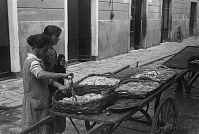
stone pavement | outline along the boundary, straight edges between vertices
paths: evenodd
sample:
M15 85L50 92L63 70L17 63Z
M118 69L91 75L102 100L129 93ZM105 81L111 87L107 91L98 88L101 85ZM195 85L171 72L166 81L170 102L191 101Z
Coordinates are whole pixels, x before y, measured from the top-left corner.
M88 75L89 74L95 73L99 73L112 72L126 65L136 66L136 62L139 62L139 66L147 64L162 58L170 56L178 52L186 46L195 46L199 45L199 38L197 37L190 37L186 39L181 43L171 42L162 43L161 45L156 46L146 49L133 50L128 53L98 61L93 61L85 62L78 64L72 65L67 68L68 73L69 72L73 72L75 76L73 81L76 81ZM0 81L0 134L16 134L20 132L21 131L21 127L20 123L21 119L21 107L23 96L23 91L22 78L18 78L20 79L11 79L3 81ZM66 130L68 134L74 133L74 130L71 130L72 127L67 127L72 125L68 122ZM84 133L86 131L85 130L82 125L82 122L76 121L76 122L80 124L79 127ZM148 131L148 129L145 130Z

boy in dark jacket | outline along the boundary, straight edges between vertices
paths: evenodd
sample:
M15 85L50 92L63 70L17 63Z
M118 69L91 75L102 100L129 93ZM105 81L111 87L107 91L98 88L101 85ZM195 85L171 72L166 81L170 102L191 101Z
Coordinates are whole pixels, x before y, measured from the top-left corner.
M63 54L59 54L57 60L57 67L55 68L55 72L60 73L66 73L66 68L65 70L66 65L65 67L66 64L65 57ZM64 85L64 80L62 77L61 79L57 79L57 83L58 82L63 85Z

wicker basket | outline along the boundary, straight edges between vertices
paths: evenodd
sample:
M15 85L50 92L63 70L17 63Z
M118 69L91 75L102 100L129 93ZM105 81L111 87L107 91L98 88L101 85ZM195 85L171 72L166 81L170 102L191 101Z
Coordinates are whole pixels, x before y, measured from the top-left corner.
M59 100L63 99L65 97L71 97L71 93L70 95L62 93L61 91L57 91L53 97L52 99L53 103L53 107L54 111L56 111L66 113L72 113L91 114L99 114L105 109L109 106L112 105L117 98L117 94L116 93L113 89L112 87L104 86L74 86L74 88L76 95L80 96L84 95L88 93L94 93L101 94L102 96L102 98L89 101L90 102L72 102L74 103L68 102L60 102Z

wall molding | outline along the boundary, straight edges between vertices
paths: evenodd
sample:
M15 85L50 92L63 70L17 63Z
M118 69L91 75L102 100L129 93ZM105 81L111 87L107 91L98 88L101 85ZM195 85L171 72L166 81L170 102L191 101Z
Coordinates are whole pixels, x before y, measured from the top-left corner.
M8 10L8 15L9 31L10 48L10 52L11 68L11 72L20 72L20 64L19 47L19 42L18 29L18 25L17 8L17 0L7 0Z

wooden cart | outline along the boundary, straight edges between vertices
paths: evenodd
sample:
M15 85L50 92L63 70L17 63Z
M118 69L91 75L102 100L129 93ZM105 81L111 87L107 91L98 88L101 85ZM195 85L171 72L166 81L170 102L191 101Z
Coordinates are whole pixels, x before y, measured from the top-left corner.
M98 134L96 133L106 134L113 133L123 121L127 121L128 120L132 121L146 124L151 126L151 134L170 134L174 132L176 128L177 120L178 122L178 113L176 104L173 98L169 96L161 100L161 94L172 86L172 85L177 84L176 92L177 91L183 92L183 88L188 94L190 92L192 84L196 80L199 75L199 72L195 69L182 69L177 68L176 71L177 75L171 79L161 85L161 86L148 96L135 102L135 100L133 99L124 100L124 104L128 104L124 110L119 112L113 112L109 110L105 112L98 115L69 114L56 112L49 108L50 115L41 121L36 124L28 130L22 132L21 134L27 133L41 126L50 120L53 120L55 116L68 117L76 130L78 134L79 133L78 129L72 119L77 119L85 121L85 126L88 131L88 134ZM136 72L138 68L126 68L115 72L115 76L125 77L132 74ZM149 103L150 103L155 100L154 114L152 118L148 111ZM139 118L132 117L136 112L140 111L146 119L145 122Z
M176 76L167 82L161 85L156 91L152 93L147 97L143 99L139 99L136 103L134 99L129 99L123 100L123 104L127 104L126 108L118 113L119 112L113 112L110 110L98 115L94 115L72 114L68 114L64 113L56 112L51 109L49 110L51 114L51 116L59 116L71 118L70 119L74 127L77 131L78 134L79 132L77 128L72 120L73 119L85 120L85 126L88 131L89 134L94 134L101 133L105 134L109 133L113 133L122 122L128 120L143 123L151 126L151 134L167 133L171 134L176 128L176 124L178 119L178 115L177 108L176 104L173 98L168 96L160 101L161 95L164 91L168 89L180 79L183 79L183 77L187 72L187 70L182 70L184 71L179 72ZM155 103L154 114L153 118L147 113L149 105L154 99ZM141 120L138 118L134 118L133 115L139 111L140 112L141 112L146 119L146 121ZM127 71L126 69L125 72L129 72L128 71L132 73L132 69L135 71L135 69L130 67ZM120 76L124 74L124 72L120 72L117 76ZM108 112L109 114L106 113Z
M78 129L72 119L86 120L85 121L85 126L88 131L88 134L95 134L99 133L106 134L113 133L122 122L128 120L138 122L152 126L151 127L151 133L153 134L166 133L170 134L176 129L176 125L178 118L178 113L176 104L173 98L169 96L168 96L160 101L161 95L164 91L170 88L173 84L178 83L179 83L177 87L182 89L186 89L186 91L190 91L191 84L192 84L194 80L198 77L199 73L194 71L195 70L182 70L177 72L179 73L173 78L166 83L162 84L158 89L147 97L143 99L141 99L136 102L132 99L124 100L124 103L129 104L125 110L126 111L118 112L114 112L110 111L110 110L98 115L94 115L72 114L68 114L64 113L56 112L51 109L49 109L50 115L30 128L30 129L26 130L21 133L22 134L28 133L39 127L43 125L49 121L54 119L55 115L56 116L68 117L76 130L78 134L79 133ZM147 113L149 105L154 99L155 103L154 114L153 118ZM147 120L145 121L141 120L138 118L134 118L133 115L138 112L138 111L142 113ZM193 75L188 78L190 79L187 79L187 75L189 75L191 74ZM107 112L110 112L110 115L107 115ZM119 74L123 74L122 72ZM131 70L131 68L128 69Z

